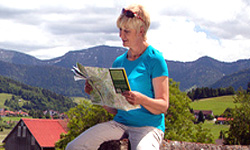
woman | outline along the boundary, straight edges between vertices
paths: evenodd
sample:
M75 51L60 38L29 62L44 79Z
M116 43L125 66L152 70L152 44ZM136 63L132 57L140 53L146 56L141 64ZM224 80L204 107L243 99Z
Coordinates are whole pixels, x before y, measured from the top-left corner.
M132 150L142 150L159 149L162 140L164 136L165 124L164 114L167 110L169 105L168 71L166 62L160 52L155 49L146 42L146 34L150 24L150 19L148 14L142 5L132 5L127 8L122 10L122 12L117 21L117 26L120 30L120 37L123 43L123 46L129 48L127 52L117 58L114 62L112 67L124 67L126 71L131 88L131 91L127 91L122 94L128 102L134 105L140 104L142 108L128 111L118 110L105 106L103 107L109 112L115 114L114 120L96 125L85 131L74 140L68 144L66 150L75 150L79 149L93 150L98 148L104 141L115 140L125 138L129 138ZM85 92L89 93L92 89L90 85L86 82L85 88Z

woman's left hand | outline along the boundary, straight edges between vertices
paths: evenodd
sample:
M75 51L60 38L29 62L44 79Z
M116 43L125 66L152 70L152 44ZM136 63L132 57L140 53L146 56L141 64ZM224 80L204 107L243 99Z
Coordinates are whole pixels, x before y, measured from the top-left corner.
M126 91L122 93L122 94L130 104L135 105L141 104L141 99L142 101L143 95L141 93L134 91Z

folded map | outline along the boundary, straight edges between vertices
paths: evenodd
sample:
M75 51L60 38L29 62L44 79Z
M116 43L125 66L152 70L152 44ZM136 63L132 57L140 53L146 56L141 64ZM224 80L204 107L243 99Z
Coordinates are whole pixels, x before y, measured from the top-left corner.
M90 97L93 104L102 105L104 105L118 109L124 110L128 111L129 110L140 108L140 105L133 105L127 102L127 101L124 96L121 95L122 92L126 90L130 90L130 87L127 78L126 73L124 68L108 68L90 67L84 66L79 63L77 63L72 69L73 74L74 72L74 77L75 81L82 80L88 80L89 84L91 85L93 89L90 93Z

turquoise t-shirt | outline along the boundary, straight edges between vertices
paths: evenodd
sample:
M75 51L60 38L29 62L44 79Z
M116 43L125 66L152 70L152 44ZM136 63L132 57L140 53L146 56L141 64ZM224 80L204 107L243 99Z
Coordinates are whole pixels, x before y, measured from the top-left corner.
M146 50L137 60L131 61L127 59L127 52L118 57L114 62L112 67L124 67L126 71L131 89L133 91L137 91L149 97L153 98L155 97L153 88L152 79L157 77L164 76L168 76L168 70L167 65L164 58L160 52L152 47L153 46L149 46ZM141 108L128 111L119 110L114 118L114 120L125 125L130 126L136 127L151 126L158 128L164 132L165 128L165 123L164 114L155 115L150 112L141 105Z

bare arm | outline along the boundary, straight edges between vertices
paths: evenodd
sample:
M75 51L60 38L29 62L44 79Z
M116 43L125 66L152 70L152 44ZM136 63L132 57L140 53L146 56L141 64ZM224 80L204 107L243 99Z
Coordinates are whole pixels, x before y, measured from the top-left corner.
M84 90L87 94L91 94L89 93L93 90L92 86L88 83L88 80L85 81L85 86Z
M109 112L110 113L114 115L118 114L117 113L117 109L109 107L104 105L103 108Z
M128 91L123 93L123 94L126 98L128 102L135 105L136 104L140 104L146 108L149 111L154 114L158 114L165 113L167 110L169 106L169 82L168 77L164 76L162 76L153 79L153 85L155 94L155 98L153 98L147 97L147 96L135 91Z

